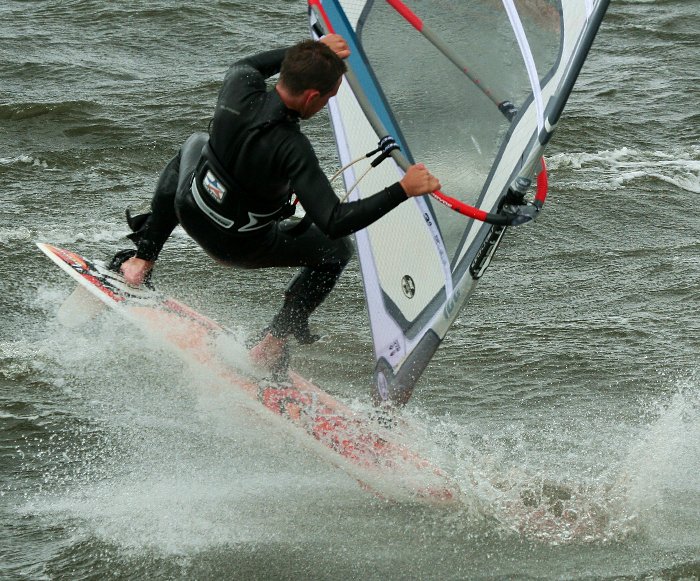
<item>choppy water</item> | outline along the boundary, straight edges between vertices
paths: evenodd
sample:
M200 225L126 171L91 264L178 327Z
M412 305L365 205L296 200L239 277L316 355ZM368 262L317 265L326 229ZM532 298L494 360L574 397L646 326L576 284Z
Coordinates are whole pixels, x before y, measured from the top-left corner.
M162 165L187 135L206 126L224 70L237 57L307 36L304 1L130 2L4 0L0 8L0 170L3 182L0 211L0 512L0 578L13 579L433 578L437 579L700 578L700 219L696 210L700 186L697 98L699 50L697 3L682 0L614 1L549 152L551 191L547 209L538 224L511 233L404 414L423 434L422 447L460 481L468 501L460 511L384 503L361 491L353 480L271 426L242 412L236 399L214 392L208 379L161 350L114 317L102 319L91 330L73 331L57 323L56 311L71 285L33 246L39 239L103 257L123 243L123 208L148 200ZM158 272L159 286L226 324L256 329L266 322L290 273L225 271L208 261L183 234L177 233L164 251ZM371 354L357 265L353 264L316 320L330 335L326 342L297 352L296 365L331 392L359 407L366 406ZM336 167L334 147L325 118L306 126L329 173Z

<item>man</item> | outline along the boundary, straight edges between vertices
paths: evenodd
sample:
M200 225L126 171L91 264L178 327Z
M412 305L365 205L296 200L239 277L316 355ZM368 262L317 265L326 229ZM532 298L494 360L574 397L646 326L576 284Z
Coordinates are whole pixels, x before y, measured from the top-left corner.
M412 165L401 180L367 199L341 204L319 164L311 144L299 129L299 119L307 119L320 111L339 89L346 67L343 59L351 55L347 43L340 35L328 35L318 42L307 40L287 49L269 51L238 61L227 71L209 133L193 134L161 174L147 219L135 228L136 255L120 265L127 283L139 286L150 272L165 241L178 223L210 256L222 263L243 268L303 266L286 289L284 304L257 345L250 350L251 361L274 372L286 373L288 337L293 334L300 343L311 343L317 338L309 332L308 317L329 294L353 253L347 236L371 224L409 197L426 194L441 186L422 164ZM290 228L281 220L294 212L289 200L294 192L312 223L308 228ZM266 91L265 79L281 73L274 90Z

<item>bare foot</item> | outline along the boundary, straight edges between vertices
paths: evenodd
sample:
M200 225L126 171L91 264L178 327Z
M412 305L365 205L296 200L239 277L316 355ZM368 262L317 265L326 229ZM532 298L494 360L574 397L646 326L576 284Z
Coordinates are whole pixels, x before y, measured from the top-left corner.
M154 265L154 261L147 261L136 257L132 257L124 262L121 266L121 272L126 282L132 286L140 286L144 281Z
M265 368L271 368L278 362L283 355L287 339L280 339L275 337L269 332L260 342L249 351L250 360L256 365Z

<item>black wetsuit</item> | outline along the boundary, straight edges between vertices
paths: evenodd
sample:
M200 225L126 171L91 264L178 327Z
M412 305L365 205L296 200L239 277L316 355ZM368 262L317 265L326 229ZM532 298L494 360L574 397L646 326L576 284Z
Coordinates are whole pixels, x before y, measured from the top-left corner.
M226 73L209 134L199 133L191 136L161 174L152 203L152 212L137 234L137 257L154 261L177 223L212 257L224 263L244 268L303 266L287 288L284 305L271 324L272 335L283 337L293 333L301 342L309 339L308 316L325 298L332 289L352 254L352 245L344 237L374 222L407 198L398 182L367 199L341 204L321 167L309 141L300 131L298 114L285 106L275 89L267 91L265 79L279 72L286 49L265 52L239 61ZM292 231L278 220L293 191L313 224L301 233ZM207 169L212 169L225 183L208 180Z

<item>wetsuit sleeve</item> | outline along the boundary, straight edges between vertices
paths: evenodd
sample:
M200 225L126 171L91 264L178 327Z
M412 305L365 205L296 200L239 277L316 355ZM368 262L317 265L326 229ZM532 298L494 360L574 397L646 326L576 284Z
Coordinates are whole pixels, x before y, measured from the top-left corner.
M233 64L228 74L240 74L242 68L251 68L258 72L264 79L268 78L280 72L282 62L288 48L283 48L263 52L240 60Z
M300 134L296 144L290 148L292 159L290 170L291 181L296 194L305 211L319 228L330 238L337 238L351 234L366 227L380 218L407 199L405 192L398 182L371 196L360 200L345 203L341 203L322 169L308 139Z

